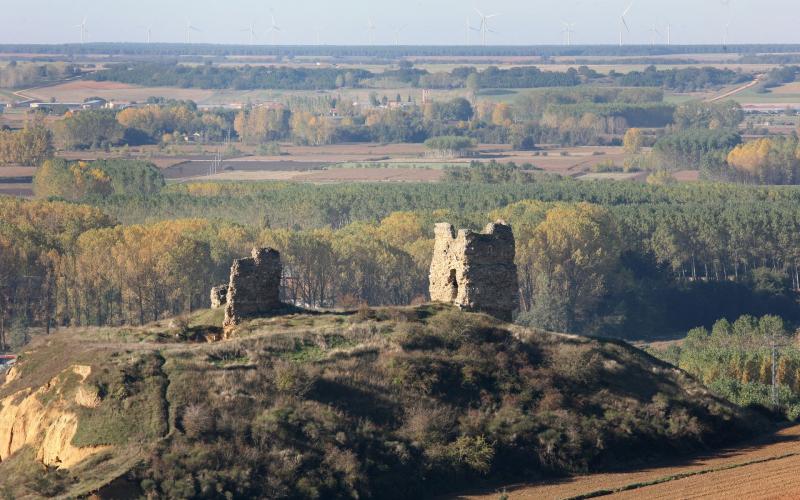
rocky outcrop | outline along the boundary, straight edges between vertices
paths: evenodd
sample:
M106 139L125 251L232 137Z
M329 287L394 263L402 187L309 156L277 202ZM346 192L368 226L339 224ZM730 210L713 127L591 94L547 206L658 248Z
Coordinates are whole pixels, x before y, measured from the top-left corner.
M282 268L279 251L269 248L254 248L250 258L235 260L232 267L226 298L224 326L226 332L246 319L268 315L283 307L280 298L280 288Z
M511 321L514 312L518 307L518 285L517 268L514 262L515 256L515 241L511 227L503 222L499 221L488 225L482 233L462 229L457 233L452 225L447 223L437 224L435 228L435 242L433 258L430 270L430 296L433 301L451 303L467 311L487 313L505 321Z
M211 302L211 307L214 309L218 309L224 306L227 302L228 284L214 287L211 290L210 296Z

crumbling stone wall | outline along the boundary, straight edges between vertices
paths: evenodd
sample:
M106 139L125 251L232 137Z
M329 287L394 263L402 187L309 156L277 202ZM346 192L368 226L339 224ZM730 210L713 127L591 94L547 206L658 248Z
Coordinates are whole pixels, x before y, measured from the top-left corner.
M268 315L276 310L281 309L283 305L280 300L280 289L282 266L279 252L270 248L254 248L250 258L240 259L234 261L227 290L224 321L223 326L227 329L241 323L244 319Z
M482 233L462 229L457 233L450 223L438 223L435 228L435 242L433 258L430 271L430 296L433 301L451 303L467 311L487 313L505 321L511 321L513 313L518 307L518 285L517 268L515 264L515 241L511 227L501 220L488 225Z
M227 302L228 284L214 287L211 290L210 296L211 302L211 306L214 310L223 307Z

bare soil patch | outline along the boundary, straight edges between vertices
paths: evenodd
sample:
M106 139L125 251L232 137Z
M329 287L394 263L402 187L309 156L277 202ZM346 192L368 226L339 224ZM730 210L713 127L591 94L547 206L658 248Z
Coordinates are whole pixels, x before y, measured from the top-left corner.
M337 168L298 175L294 180L309 182L436 182L442 179L444 175L444 171L437 169L399 168Z
M18 166L0 166L0 182L10 182L6 179L18 178L23 177L32 177L36 171L36 167Z
M673 177L680 182L696 182L700 180L700 172L697 170L681 170L673 174Z
M218 181L287 181L321 183L358 182L438 182L444 175L444 171L440 169L396 168L386 167L388 168L337 168L309 171L271 170L231 171L209 176L203 176L201 180Z
M320 169L328 165L327 163L290 161L250 161L228 160L222 162L218 168L218 175L241 173L280 172L299 172ZM194 159L177 164L163 170L166 179L181 179L195 177L209 176L209 171L212 166L212 161Z
M8 196L25 197L33 197L32 184L28 183L6 183L0 182L0 195Z

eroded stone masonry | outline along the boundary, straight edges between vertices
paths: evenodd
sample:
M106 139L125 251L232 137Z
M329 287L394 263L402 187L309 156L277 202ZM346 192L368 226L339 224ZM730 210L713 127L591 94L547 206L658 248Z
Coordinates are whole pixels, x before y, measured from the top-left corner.
M223 327L228 329L240 323L245 319L264 316L283 308L280 298L280 289L282 268L280 254L277 250L269 248L254 248L250 258L238 259L233 262L225 303L225 317Z
M224 285L216 286L211 289L210 300L211 298L211 306L214 310L223 307L227 303L227 299L228 285L226 284Z
M433 258L430 270L430 297L435 302L451 303L467 311L486 313L506 321L512 321L513 312L518 308L518 285L517 268L515 264L515 241L511 227L502 221L490 224L480 233L469 230L461 230L457 233L450 223L438 223L435 228L435 244Z

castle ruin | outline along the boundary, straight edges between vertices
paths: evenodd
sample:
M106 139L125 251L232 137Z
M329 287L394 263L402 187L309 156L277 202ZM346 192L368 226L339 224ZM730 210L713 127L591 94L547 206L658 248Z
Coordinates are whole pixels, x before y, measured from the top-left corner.
M254 248L250 258L238 259L233 262L225 302L225 316L223 327L227 330L241 323L243 319L258 317L267 315L283 308L280 298L280 289L282 269L280 253L272 248ZM214 289L219 293L219 287Z
M430 294L432 301L453 304L464 310L475 312L484 312L505 321L511 321L513 313L518 307L518 285L517 268L515 264L515 241L511 227L501 220L488 225L482 233L462 229L457 233L450 223L440 223L435 226L435 242L433 258L430 270Z
M228 285L226 284L224 285L216 286L211 289L210 297L212 309L218 309L225 306L227 299Z

